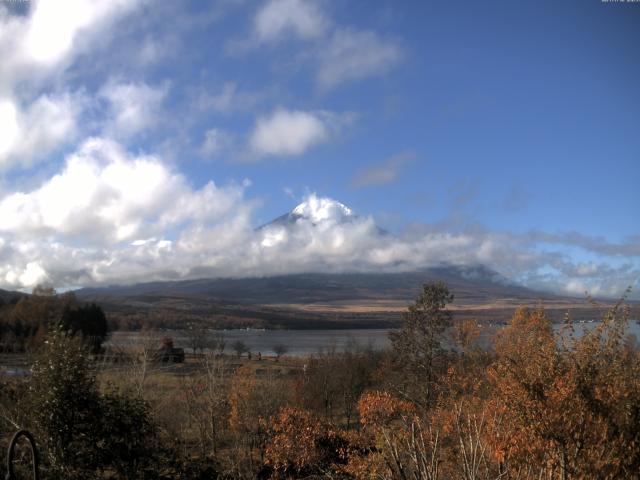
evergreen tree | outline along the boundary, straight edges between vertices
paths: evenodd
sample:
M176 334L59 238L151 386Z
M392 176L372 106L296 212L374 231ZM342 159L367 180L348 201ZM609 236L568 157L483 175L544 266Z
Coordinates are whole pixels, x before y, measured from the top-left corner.
M421 293L403 316L404 323L400 331L389 333L395 361L402 378L401 384L401 394L423 405L429 405L434 399L434 389L438 371L441 366L444 352L442 345L442 336L446 329L452 325L452 313L445 309L447 304L453 302L453 296L443 282L425 284Z

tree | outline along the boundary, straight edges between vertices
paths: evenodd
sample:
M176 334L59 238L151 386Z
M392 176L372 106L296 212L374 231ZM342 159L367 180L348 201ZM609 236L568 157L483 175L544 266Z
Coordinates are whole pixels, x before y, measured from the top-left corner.
M358 400L367 387L371 385L371 379L376 368L379 355L375 352L368 348L364 348L353 341L349 341L345 346L345 351L339 352L334 348L329 348L306 360L305 367L301 372L297 384L297 392L303 406L330 421L346 420L346 427L350 429L352 422L356 416L356 409Z
M129 397L114 391L103 393L99 391L90 353L85 343L59 328L54 328L48 335L44 348L32 368L33 373L28 382L27 417L30 424L43 448L46 466L53 478L80 479L96 478L102 470L111 470L119 473L121 478L144 478L144 470L155 463L154 455L157 449L156 432L147 403L139 397Z
M206 349L216 352L218 354L222 354L226 345L223 334L219 332L212 332L208 329L198 324L190 323L186 334L189 347L193 350L194 356L198 350L202 353L204 353Z
M127 379L131 384L132 389L140 396L144 395L147 381L158 354L158 348L161 343L161 336L159 332L150 329L144 328L140 333L136 342L128 346L127 350L132 359L130 370L126 376Z
M152 420L150 405L139 396L129 396L114 390L100 396L100 412L96 434L99 440L94 444L97 451L97 464L114 469L123 478L131 479L140 478L147 478L144 471L153 467L156 462L155 456L158 454L157 429Z
M248 351L248 347L247 346L243 341L239 340L236 340L232 345L233 350L235 351L237 356L241 358L242 354Z
M402 394L423 405L430 405L434 400L434 390L438 367L442 367L441 362L444 352L441 344L443 332L452 324L452 313L445 309L447 304L453 302L453 296L442 282L425 284L421 293L403 316L404 324L399 331L390 333L390 338L395 359L403 377L402 388Z
M195 355L199 349L202 354L203 349L207 347L208 334L207 330L198 325L192 323L188 324L187 337L189 347L193 350L193 354Z
M350 457L356 452L362 450L358 436L322 422L309 412L298 408L284 407L269 420L267 431L268 437L264 457L263 474L271 473L270 478L355 478L351 475L344 475Z
M108 332L108 326L106 317L101 307L93 303L77 307L75 306L67 305L64 310L60 322L61 327L72 334L80 333L90 346L93 353L99 352L103 343L107 336Z
M219 355L222 355L224 351L226 346L226 342L223 333L216 332L210 339L209 344L209 348L214 351Z
M496 341L495 347L498 358L489 370L495 411L502 411L508 432L493 440L501 461L511 465L512 469L534 464L542 476L564 479L575 478L636 478L640 467L640 358L637 350L628 348L624 334L628 320L628 311L619 303L610 310L599 325L579 338L574 337L570 321L566 326L563 338L559 339L554 335L548 318L542 308L534 310L519 309Z
M37 296L53 297L57 294L56 289L49 285L39 284L32 289L32 295Z
M36 337L38 330L42 332L48 330L51 326L58 325L66 308L75 308L77 304L75 297L71 292L62 295L46 294L37 294L21 297L14 305L10 305L4 320L3 330L11 336L15 343L14 350L22 351L28 348L37 348L41 344Z
M288 348L286 345L282 344L277 344L272 347L273 352L276 354L276 361L278 361L280 357L288 352Z
M49 334L45 347L32 367L33 374L29 382L30 418L37 436L44 447L46 460L51 469L59 474L61 478L81 478L83 473L94 465L93 435L96 430L96 420L99 415L99 395L95 377L89 371L90 354L80 339L70 337L67 333L60 329L55 329Z

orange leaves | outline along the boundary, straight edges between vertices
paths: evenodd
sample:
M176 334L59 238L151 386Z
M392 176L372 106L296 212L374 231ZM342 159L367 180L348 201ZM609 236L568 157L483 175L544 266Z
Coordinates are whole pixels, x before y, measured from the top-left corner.
M467 319L456 323L453 330L454 341L463 352L467 352L472 348L479 338L481 333L480 327L478 325L476 320L471 319Z
M325 436L327 432L325 427L309 413L303 410L288 407L281 410L280 414L273 418L269 426L271 438L265 450L265 463L270 466L276 471L287 471L291 469L299 471L317 462L320 454L317 449L317 442L319 438Z
M256 380L250 367L244 366L237 370L232 380L229 398L230 411L229 422L231 429L237 433L244 431L250 431L254 430L253 419L248 417L252 392L256 385Z
M496 339L497 359L488 371L492 387L491 392L492 401L503 407L508 435L496 439L496 451L505 453L503 461L510 460L512 464L523 466L534 464L545 469L583 478L597 476L603 478L625 477L632 466L636 470L640 464L640 453L637 448L629 450L628 445L640 438L640 366L638 354L630 354L622 336L623 322L617 323L607 319L583 338L562 343L553 335L549 322L541 309L534 311L519 309L515 314L511 323ZM637 412L630 415L621 412Z
M387 392L380 392L376 391L363 394L358 403L358 410L360 417L361 424L364 426L381 427L387 426L393 421L409 415L415 414L416 406L409 402L397 399Z
M327 472L347 474L356 478L416 478L421 480L447 478L552 478L636 478L640 459L640 355L621 334L619 325L610 321L586 338L560 344L543 309L530 310L522 308L516 311L510 324L500 332L495 341L495 353L463 348L473 339L475 327L471 324L459 326L458 337L463 353L448 356L448 363L437 378L439 395L435 402L419 406L384 391L370 391L359 397L358 412L363 431L360 435L323 424L307 412L293 409L282 411L270 426L271 438L268 449L269 464L278 472L293 476L312 475L319 464Z
M347 432L322 422L309 412L298 408L286 407L269 421L268 430L269 438L265 451L265 462L273 471L272 477L276 477L280 474L302 476L330 471L354 474L365 470L369 463L366 455L369 450L363 443L361 438L356 432Z

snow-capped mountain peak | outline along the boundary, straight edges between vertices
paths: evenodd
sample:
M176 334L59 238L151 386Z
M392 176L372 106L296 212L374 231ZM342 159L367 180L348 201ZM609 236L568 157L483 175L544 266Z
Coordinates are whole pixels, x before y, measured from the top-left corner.
M298 205L294 209L270 222L259 227L256 230L265 232L270 231L269 235L274 235L274 229L285 227L287 229L297 226L304 227L309 226L318 227L322 230L330 229L336 226L351 226L362 225L372 222L370 218L361 217L348 207L340 202L327 197L320 197L314 194L310 194ZM386 235L386 231L374 225L375 233L379 234Z
M339 222L349 217L354 217L355 215L353 211L342 203L327 197L319 197L314 194L307 197L304 201L294 208L291 212L292 217L308 219L313 223L319 223L327 220L332 221Z

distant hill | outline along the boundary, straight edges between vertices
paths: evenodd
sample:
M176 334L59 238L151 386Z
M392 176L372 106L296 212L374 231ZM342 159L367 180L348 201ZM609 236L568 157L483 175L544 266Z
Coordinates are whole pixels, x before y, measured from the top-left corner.
M107 296L113 297L154 296L182 296L205 298L214 301L229 302L250 305L329 303L337 302L392 301L410 302L415 298L424 283L432 281L444 281L455 295L456 302L464 305L490 303L500 300L519 300L528 301L541 299L557 300L563 297L535 291L513 284L497 273L483 266L464 267L449 266L402 273L348 273L340 274L314 273L238 279L226 278L144 283L126 286L114 286L98 288L87 288L76 291L76 295L80 298Z
M25 294L20 292L3 290L4 289L0 289L0 303L5 303L20 297L25 296Z
M505 278L485 267L443 266L420 271L400 273L361 273L333 274L313 273L254 278L226 279L207 279L148 283L132 285L82 289L75 292L80 301L97 301L108 312L127 314L146 312L157 316L176 319L183 318L212 320L226 328L242 325L270 328L356 328L387 327L397 325L401 318L401 313L415 298L425 282L444 281L455 296L452 307L456 316L494 322L504 322L512 315L515 308L520 305L534 306L542 302L553 319L561 320L566 311L571 310L576 318L595 318L598 310L578 299L540 292L509 283Z

